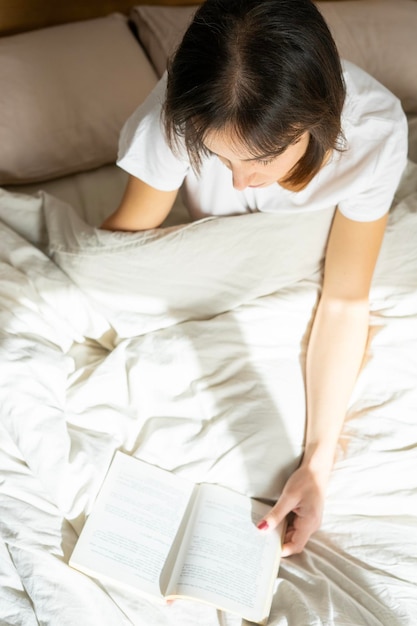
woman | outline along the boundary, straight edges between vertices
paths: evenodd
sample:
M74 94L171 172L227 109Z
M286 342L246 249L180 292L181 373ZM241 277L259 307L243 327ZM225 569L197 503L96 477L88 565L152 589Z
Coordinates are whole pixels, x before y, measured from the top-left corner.
M283 550L284 557L301 551L321 522L325 493L347 404L362 362L368 334L368 294L387 219L387 213L406 161L406 121L398 100L372 78L351 64L340 62L334 42L321 14L310 0L207 0L198 10L170 64L168 72L146 102L129 119L121 135L119 165L131 174L119 209L103 224L103 229L136 230L158 227L169 213L183 180L188 208L193 218L258 211L307 211L336 207L327 247L322 292L309 341L306 366L307 422L304 453L300 466L288 480L278 501L258 527L263 531L277 526L287 515L289 520Z

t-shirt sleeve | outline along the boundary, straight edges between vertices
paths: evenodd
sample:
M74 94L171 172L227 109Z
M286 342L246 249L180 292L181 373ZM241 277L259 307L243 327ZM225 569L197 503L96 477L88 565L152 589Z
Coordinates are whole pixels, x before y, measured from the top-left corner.
M150 186L163 191L171 191L180 187L190 167L185 148L179 145L174 154L167 142L161 117L162 107L164 101L166 88L166 75L164 75L145 101L137 108L124 125L120 135L117 165L132 175L142 180Z
M391 93L369 76L362 73L362 82L354 95L350 104L351 112L345 121L348 140L346 147L346 155L349 160L349 150L353 153L351 177L355 179L355 184L349 187L350 193L338 202L339 211L348 218L358 221L373 221L385 215L390 208L396 191L407 162L408 134L407 121L399 100Z

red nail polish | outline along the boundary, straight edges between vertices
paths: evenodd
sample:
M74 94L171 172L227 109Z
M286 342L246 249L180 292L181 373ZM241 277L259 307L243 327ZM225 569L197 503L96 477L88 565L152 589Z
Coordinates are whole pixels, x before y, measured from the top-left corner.
M263 520L257 526L258 529L260 530L264 530L268 528L269 526L267 521Z

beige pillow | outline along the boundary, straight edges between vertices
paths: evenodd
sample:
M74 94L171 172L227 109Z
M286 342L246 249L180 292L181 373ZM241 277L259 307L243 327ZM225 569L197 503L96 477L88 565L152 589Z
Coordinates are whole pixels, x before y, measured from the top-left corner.
M376 78L401 99L404 110L408 113L417 113L417 0L347 0L341 1L317 1L318 7L328 23L339 49L341 56L355 63ZM165 70L167 57L173 52L198 6L178 7L148 6L136 6L131 13L131 18L137 29L140 40L147 51L159 75Z
M317 3L331 30L337 44L341 56L353 62L373 76L383 84L400 99L406 113L417 113L417 0L347 0L342 2L334 1Z
M144 52L131 33L126 18L118 14L113 14L108 17L63 25L8 37L0 39L0 81L2 96L0 100L0 185L39 181L93 168L116 160L119 133L124 122L156 83L156 75Z
M180 41L198 6L182 6L178 7L166 6L149 6L145 5L134 7L131 12L130 17L133 24L136 29L140 41L147 52L152 63L159 76L161 76L166 68L167 59L174 51Z

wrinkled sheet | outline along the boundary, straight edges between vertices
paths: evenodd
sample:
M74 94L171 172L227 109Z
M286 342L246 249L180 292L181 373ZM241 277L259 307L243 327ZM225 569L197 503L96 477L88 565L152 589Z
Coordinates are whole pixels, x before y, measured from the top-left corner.
M320 287L320 274L310 275L288 287L206 320L193 320L112 344L110 326L93 304L47 256L41 197L29 207L21 196L9 208L4 197L0 207L0 414L0 623L6 625L87 626L238 626L242 620L196 602L178 601L171 606L161 606L110 585L101 585L67 566L68 558L115 450L120 449L197 481L218 482L251 495L275 499L283 482L276 477L282 467L273 450L287 446L294 460L283 469L288 474L300 456L304 423L303 369L306 339ZM270 618L271 626L413 626L417 617L417 167L410 164L396 198L371 294L371 322L367 355L348 410L331 479L322 526L302 554L282 561Z

